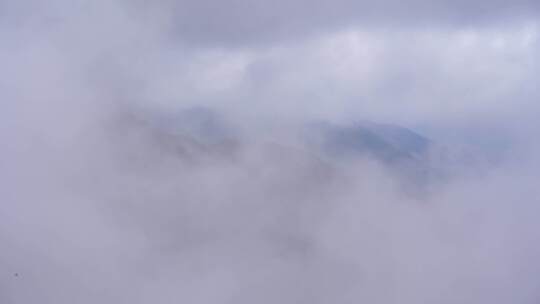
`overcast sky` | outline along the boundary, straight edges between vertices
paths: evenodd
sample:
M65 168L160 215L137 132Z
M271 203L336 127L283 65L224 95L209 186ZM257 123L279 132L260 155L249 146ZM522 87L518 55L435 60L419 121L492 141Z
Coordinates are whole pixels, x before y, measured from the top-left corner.
M538 301L540 238L538 223L539 138L540 2L533 0L382 0L378 1L346 0L154 0L0 0L0 289L0 304L136 303L292 303L534 303ZM464 144L480 150L507 150L507 160L483 176L457 178L420 202L395 190L393 175L370 163L343 169L338 183L319 183L310 167L321 165L311 157L282 147L247 144L233 164L202 160L198 166L184 166L175 154L157 144L147 130L123 126L122 113L148 110L170 112L194 106L210 106L245 130L285 145L281 130L316 119L345 123L365 120L403 125L450 146Z
M538 17L540 5L535 1L324 1L172 1L50 1L2 1L3 51L8 56L14 54L30 65L57 65L68 66L70 75L57 75L97 86L142 102L175 107L201 103L233 109L246 109L258 116L275 115L353 119L357 116L408 124L445 123L456 121L461 124L521 119L537 107L536 78L539 72L538 56ZM31 72L14 67L4 70L16 75Z

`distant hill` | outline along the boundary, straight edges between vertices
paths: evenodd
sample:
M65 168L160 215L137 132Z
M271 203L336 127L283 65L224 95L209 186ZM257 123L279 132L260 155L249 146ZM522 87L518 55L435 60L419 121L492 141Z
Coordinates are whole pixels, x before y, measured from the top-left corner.
M418 161L426 157L432 142L424 137L405 128L388 124L381 124L369 122L363 122L350 125L338 125L325 122L316 122L308 125L305 133L307 142L310 146L320 148L325 155L333 159L348 159L361 157L370 157L388 164L394 164L402 162Z
M136 119L138 127L147 130L148 139L154 142L154 148L158 150L169 151L171 156L176 155L180 161L199 163L210 161L229 161L242 158L241 152L259 145L262 159L267 159L269 166L293 166L292 162L297 163L307 172L313 172L310 166L314 164L319 168L344 168L357 161L370 160L379 163L410 188L416 188L444 180L460 170L473 168L482 162L474 154L442 145L409 129L397 125L363 121L350 124L338 124L322 121L308 123L300 130L290 130L290 133L298 133L297 142L282 141L278 138L266 138L262 135L255 134L248 138L234 125L213 109L201 107L195 107L174 112L156 113Z

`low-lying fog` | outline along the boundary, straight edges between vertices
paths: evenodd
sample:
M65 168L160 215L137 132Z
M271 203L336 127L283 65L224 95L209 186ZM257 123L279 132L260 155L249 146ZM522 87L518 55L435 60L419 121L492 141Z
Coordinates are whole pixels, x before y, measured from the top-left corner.
M479 14L480 0L469 7L440 0L441 8L413 0L409 9L394 1L382 1L396 11L387 11L365 1L317 1L309 14L310 3L298 0L283 8L258 1L225 4L193 1L52 1L47 5L31 0L0 2L0 270L0 304L160 303L352 303L537 303L540 298L540 225L537 218L540 212L537 106L538 46L537 5L520 1L529 11L512 6L493 7L490 14Z

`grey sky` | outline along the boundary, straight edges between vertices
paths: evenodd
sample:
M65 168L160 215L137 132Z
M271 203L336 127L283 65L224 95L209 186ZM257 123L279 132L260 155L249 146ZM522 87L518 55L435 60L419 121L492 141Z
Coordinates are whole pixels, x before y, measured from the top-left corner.
M240 0L230 1L165 1L154 2L140 1L142 10L149 10L170 18L170 29L173 34L195 42L213 44L255 44L285 39L298 39L305 35L336 30L345 27L390 28L454 28L501 26L511 23L538 18L539 8L538 2L532 0L510 1L451 1L447 0L429 1L424 0L404 1L389 0L377 1L324 0L306 1L298 0L278 2L257 0L253 1Z
M538 301L540 238L538 223L539 122L540 30L538 1L471 0L424 1L282 0L184 1L0 0L0 259L0 304L135 303L191 303L195 304L250 303L370 303L391 304L442 303L534 303ZM508 152L501 162L483 171L460 163L455 177L417 198L401 192L397 174L368 159L337 167L306 150L295 136L300 126L315 119L344 125L364 120L406 126L451 149L464 147L483 153L499 149ZM214 108L239 136L217 151L189 138L174 139L136 119L160 112L165 117L192 106Z
M354 112L391 120L453 119L463 114L480 116L505 114L515 108L515 103L535 107L534 77L538 74L538 43L537 4L533 2L484 2L470 1L381 3L376 5L357 1L345 2L322 1L306 3L291 1L281 3L250 1L207 3L203 1L142 2L137 6L128 3L92 4L69 7L52 27L61 30L57 42L65 44L60 50L86 56L89 64L98 59L108 77L122 77L115 82L134 81L126 87L144 90L138 97L145 95L152 102L222 104L228 108L252 106L265 112L280 111L292 115L337 115Z

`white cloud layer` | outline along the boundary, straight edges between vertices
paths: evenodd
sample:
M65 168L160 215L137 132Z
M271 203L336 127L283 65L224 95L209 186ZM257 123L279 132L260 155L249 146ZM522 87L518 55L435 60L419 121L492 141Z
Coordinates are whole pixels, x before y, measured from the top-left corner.
M539 45L538 5L536 1L276 1L48 1L0 1L0 243L0 304L44 303L386 303L538 303L540 236L536 216L538 212L538 108ZM481 153L503 155L500 162L481 173L464 174L430 188L418 197L402 192L397 174L370 160L361 160L346 167L333 166L296 144L295 131L311 120L327 120L340 124L368 120L413 127L440 144L463 145ZM239 129L239 138L216 150L185 139L179 143L137 119L159 113L173 113L192 106L210 106Z

